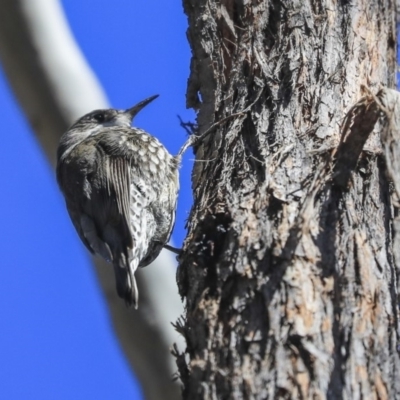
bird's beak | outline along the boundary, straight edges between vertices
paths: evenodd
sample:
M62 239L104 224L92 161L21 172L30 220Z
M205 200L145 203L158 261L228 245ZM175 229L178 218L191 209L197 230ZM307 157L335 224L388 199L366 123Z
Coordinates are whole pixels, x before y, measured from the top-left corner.
M160 95L154 95L140 102L134 106L130 108L125 111L131 118L132 121L136 115L146 106L151 102L156 99Z

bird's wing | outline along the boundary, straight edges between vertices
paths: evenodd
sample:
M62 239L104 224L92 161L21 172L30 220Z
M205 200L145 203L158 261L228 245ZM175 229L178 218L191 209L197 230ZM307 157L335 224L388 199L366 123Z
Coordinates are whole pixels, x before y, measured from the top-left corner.
M137 304L137 290L134 275L142 257L146 254L148 244L147 235L152 235L153 226L151 221L148 217L147 207L155 195L145 184L145 178L137 160L138 154L135 150L135 139L131 134L131 129L114 128L108 130L104 135L100 134L96 137L97 165L93 172L91 203L95 205L92 213L104 241L111 250L117 283L117 289L120 296L124 298L128 304Z
M90 200L88 204L90 208L89 215L93 218L98 231L99 231L103 240L110 248L114 259L121 257L121 252L127 258L126 263L130 258L127 251L133 247L132 237L130 230L130 164L129 160L106 152L101 149L101 143L99 143L98 155L96 169L93 174L92 178Z
M118 134L113 136L119 141L107 140L108 149L114 153L121 153L132 160L131 189L131 224L141 228L142 236L137 239L146 242L146 246L141 246L140 266L146 266L157 257L165 243L169 240L174 223L177 194L179 185L178 170L173 158L158 140L140 129L132 128L126 136ZM140 220L134 218L139 208L142 213ZM139 194L144 195L143 200ZM114 128L117 133L119 128Z
M87 178L87 173L95 169L93 161L95 149L85 146L81 149L78 145L62 163L57 164L57 180L65 197L68 212L72 222L80 238L84 244L91 253L98 253L108 260L112 260L112 256L104 243L103 244L97 234L94 222L88 207L92 190ZM81 153L86 154L86 163L77 162L80 158Z
M93 254L96 251L92 248L91 244L86 237L81 225L80 221L81 213L77 211L77 209L72 206L68 206L68 200L67 203L67 209L71 220L81 240L84 244L87 249Z

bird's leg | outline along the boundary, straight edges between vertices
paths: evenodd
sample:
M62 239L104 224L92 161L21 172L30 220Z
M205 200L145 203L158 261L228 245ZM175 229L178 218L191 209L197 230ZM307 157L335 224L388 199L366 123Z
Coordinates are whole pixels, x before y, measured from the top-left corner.
M166 243L163 247L168 250L178 255L180 255L182 251L182 249L176 248L167 244Z
M181 126L188 132L190 136L180 149L178 153L174 158L180 163L182 156L186 151L191 146L200 144L212 131L220 125L225 122L235 117L240 116L244 116L259 99L263 91L263 88L261 88L258 93L254 101L247 107L241 111L227 116L218 121L213 124L205 131L199 135L196 135L195 132L197 129L195 125L188 123L184 123L180 118Z
M245 115L245 112L237 112L239 113L232 114L227 117L226 117L215 123L209 128L204 132L198 136L193 133L191 134L180 150L175 158L180 162L182 156L188 148L196 144L198 144L205 138L217 127L226 121L234 117Z

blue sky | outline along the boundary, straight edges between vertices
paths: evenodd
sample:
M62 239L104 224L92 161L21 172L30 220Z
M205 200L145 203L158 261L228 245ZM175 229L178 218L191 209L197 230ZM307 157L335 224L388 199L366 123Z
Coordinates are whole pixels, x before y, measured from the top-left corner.
M129 369L113 333L102 296L98 287L87 253L74 231L67 215L61 195L56 184L54 174L33 135L6 82L4 75L0 70L0 103L2 107L2 145L0 149L0 169L2 173L2 195L0 199L0 218L2 229L0 235L1 260L0 265L0 399L75 399L141 399L140 390ZM186 20L180 1L137 0L133 1L65 0L63 4L75 36L106 91L112 105L117 108L126 108L153 94L160 94L160 98L153 103L135 120L135 124L157 136L172 153L176 153L185 138L185 132L179 127L177 113L185 120L195 119L193 113L185 109L185 92L189 68L190 52L186 37ZM181 188L176 225L173 237L176 244L180 246L185 234L184 226L191 204L190 177L193 156L188 154L181 171Z

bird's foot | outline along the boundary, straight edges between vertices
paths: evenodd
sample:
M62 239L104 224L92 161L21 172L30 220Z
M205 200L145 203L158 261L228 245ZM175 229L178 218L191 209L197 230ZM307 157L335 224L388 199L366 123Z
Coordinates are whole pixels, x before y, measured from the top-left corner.
M182 251L182 249L178 248L176 248L167 244L166 245L165 243L164 248L178 255L180 255Z

